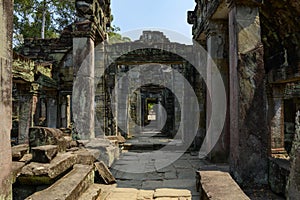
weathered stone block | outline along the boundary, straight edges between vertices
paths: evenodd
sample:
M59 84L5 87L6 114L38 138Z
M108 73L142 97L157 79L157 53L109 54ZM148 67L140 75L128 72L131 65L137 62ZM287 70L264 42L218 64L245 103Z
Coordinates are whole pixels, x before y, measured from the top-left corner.
M19 183L27 185L34 185L51 184L55 181L58 176L63 174L69 169L76 163L76 155L72 155L74 154L67 152L69 153L65 153L59 154L49 163L40 163L32 162L24 167L23 167L20 175L17 180Z
M86 147L88 151L92 153L95 158L99 161L103 161L108 167L111 167L115 159L119 157L120 153L118 148L112 144L111 143L110 141L105 139L96 138L91 140L90 141L90 142L86 144Z
M30 150L32 150L32 161L35 162L46 163L50 163L51 160L55 157L58 152L58 147L55 145L46 145L44 146L34 147Z
M250 198L243 192L239 186L232 178L229 173L225 172L217 171L200 171L198 172L197 172L199 176L199 184L198 186L200 190L200 194L201 198L199 199L216 199L229 200L233 199L246 200L250 200Z
M84 193L93 182L94 178L94 173L93 168L92 166L84 165L75 165L72 171L56 182L48 188L39 192L37 192L25 199L28 200L37 200L52 199L71 200L76 199Z
M13 146L12 149L12 158L14 161L18 161L19 160L28 152L29 148L28 144L20 144L22 145Z
M114 177L110 171L105 164L101 161L102 162L98 162L94 164L95 166L96 173L95 174L95 181L98 183L104 182L106 184L112 184L116 182L116 181Z
M77 162L75 163L80 164L89 165L93 165L93 163L94 163L96 159L93 154L88 151L89 150L84 149L80 149L77 151L72 152L75 154L77 158Z
M65 151L67 147L67 143L64 137L63 138L63 134L59 129L40 127L33 127L29 129L29 144L30 148L39 146L50 145L57 145L58 147L58 151L61 152Z

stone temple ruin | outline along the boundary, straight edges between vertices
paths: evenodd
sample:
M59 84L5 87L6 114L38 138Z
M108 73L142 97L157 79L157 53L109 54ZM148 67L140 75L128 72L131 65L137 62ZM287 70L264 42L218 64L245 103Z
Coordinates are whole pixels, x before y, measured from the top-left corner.
M27 38L19 54L12 51L12 1L2 0L0 6L0 54L1 76L0 111L1 115L0 152L0 199L161 199L165 198L188 199L300 199L300 100L299 70L300 62L300 5L299 1L217 0L196 0L195 10L187 12L187 22L192 25L194 44L188 45L171 42L162 32L145 30L137 41L111 44L107 40L107 29L110 25L110 0L76 1L77 20L62 31L60 38L50 39ZM183 156L164 168L157 168L155 162L161 158L168 160L175 152L182 152ZM221 75L225 90L224 105L215 103L220 91L214 77ZM216 141L212 139L220 123L223 127ZM151 157L148 151L163 150L159 157ZM143 170L148 173L126 173L126 169ZM213 123L211 118L216 115L217 123ZM203 145L208 153L202 156ZM224 126L222 122L222 111L224 111ZM213 67L212 60L217 68Z

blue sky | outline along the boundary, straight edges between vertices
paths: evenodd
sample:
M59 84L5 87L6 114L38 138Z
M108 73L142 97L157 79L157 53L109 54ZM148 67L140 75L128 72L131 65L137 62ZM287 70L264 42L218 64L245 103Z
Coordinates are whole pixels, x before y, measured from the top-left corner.
M169 38L173 41L181 42L179 41L192 38L191 32L192 26L187 23L187 10L194 10L195 4L195 0L111 0L111 7L114 18L113 24L121 28L121 33L126 36L130 36L133 40L137 39L142 29L162 30L163 28L170 31L164 31ZM137 34L137 31L132 31L140 28L139 34Z

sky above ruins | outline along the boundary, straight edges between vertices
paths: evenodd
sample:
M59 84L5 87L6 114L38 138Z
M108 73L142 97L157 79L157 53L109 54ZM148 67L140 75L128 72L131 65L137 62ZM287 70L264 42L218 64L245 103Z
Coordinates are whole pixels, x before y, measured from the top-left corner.
M112 0L111 3L112 13L114 17L113 24L121 28L121 32L123 35L131 37L133 40L137 40L142 30L148 29L155 30L163 30L170 39L175 42L187 43L192 37L192 26L187 23L187 10L194 10L195 4L195 0ZM140 31L134 31L138 29Z

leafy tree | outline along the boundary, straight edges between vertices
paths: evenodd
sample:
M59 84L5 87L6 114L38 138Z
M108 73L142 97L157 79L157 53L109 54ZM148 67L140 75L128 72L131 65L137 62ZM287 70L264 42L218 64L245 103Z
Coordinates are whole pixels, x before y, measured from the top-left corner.
M14 0L14 32L13 43L15 47L20 46L23 42L23 38L36 37L47 38L58 37L59 33L62 29L73 21L75 17L75 4L74 0Z
M120 28L114 25L112 26L108 29L109 44L110 42L110 44L119 43L129 42L132 40L128 37L124 37L118 32L120 32ZM111 23L113 20L113 15L111 15Z

